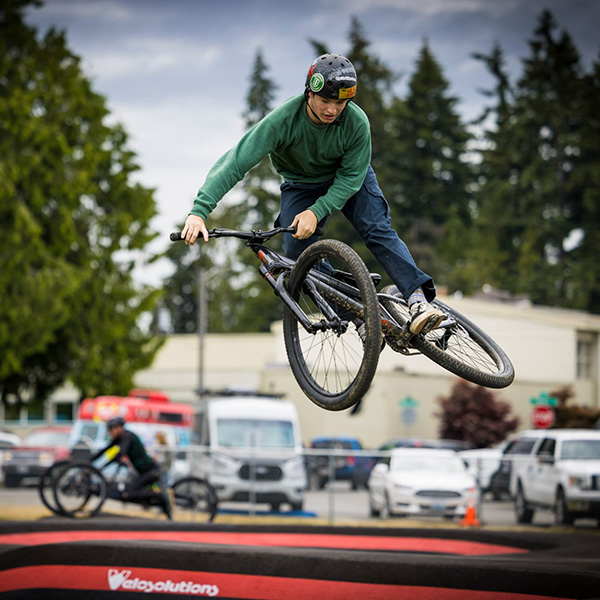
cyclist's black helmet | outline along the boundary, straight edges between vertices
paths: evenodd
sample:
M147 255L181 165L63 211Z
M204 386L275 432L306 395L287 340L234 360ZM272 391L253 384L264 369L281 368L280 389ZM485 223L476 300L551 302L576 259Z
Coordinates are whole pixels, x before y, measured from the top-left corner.
M309 69L305 84L305 94L311 91L317 95L331 99L351 99L356 95L357 85L357 77L355 68L349 60L343 56L338 54L323 54L314 61Z
M115 416L110 418L107 422L107 429L111 430L110 429L123 426L125 425L125 420L123 417L119 416Z

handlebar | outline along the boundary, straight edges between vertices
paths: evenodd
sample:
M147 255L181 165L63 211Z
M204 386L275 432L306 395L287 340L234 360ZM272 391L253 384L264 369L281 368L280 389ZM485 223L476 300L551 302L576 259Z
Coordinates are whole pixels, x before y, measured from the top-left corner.
M267 240L281 233L295 233L297 229L294 225L293 227L279 227L265 231L261 230L243 231L222 228L214 228L208 231L209 238L226 237L234 237L240 239L256 241L262 241ZM174 242L183 240L180 232L174 232L170 234L170 240ZM324 229L318 226L315 231L315 235L323 235Z

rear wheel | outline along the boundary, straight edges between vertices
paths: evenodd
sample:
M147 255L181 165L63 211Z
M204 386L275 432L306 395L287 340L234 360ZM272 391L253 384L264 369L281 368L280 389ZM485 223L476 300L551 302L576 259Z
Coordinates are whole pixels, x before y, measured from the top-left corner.
M65 516L76 518L89 518L98 513L106 498L107 488L105 478L99 470L87 463L68 463L55 478L53 486L53 494L56 505Z
M312 402L327 410L341 410L349 408L360 400L368 390L377 369L382 339L378 300L371 276L362 259L348 246L336 240L322 240L311 245L302 253L291 272L287 284L289 292L314 325L322 325L322 329L310 334L289 310L284 313L284 338L291 369L300 387ZM363 323L365 333L363 342L357 331Z
M473 323L458 312L440 301L435 300L431 303L448 315L448 321L424 336L420 335L411 337L410 345L447 370L473 383L491 388L504 388L511 384L514 378L514 368L504 351L486 334ZM395 295L397 299L381 298L381 302L399 324L403 327L410 317L406 301L399 294L396 286L388 286L382 290L382 294ZM393 342L386 340L393 349L400 351Z
M211 522L215 517L217 510L217 496L213 487L205 480L193 477L182 479L176 482L172 488L174 499L173 514L173 518L178 521L201 522Z

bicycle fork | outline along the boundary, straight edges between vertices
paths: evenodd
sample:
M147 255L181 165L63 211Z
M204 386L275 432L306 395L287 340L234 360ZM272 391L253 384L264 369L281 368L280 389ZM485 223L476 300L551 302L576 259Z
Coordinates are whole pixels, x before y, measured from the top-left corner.
M344 334L349 322L340 320L337 314L332 310L324 299L320 295L313 284L308 292L315 303L321 310L328 320L316 322L312 321L299 306L289 293L285 284L285 273L281 273L276 278L273 274L265 265L261 265L258 270L261 275L271 286L274 292L281 300L308 333L314 334L319 331L323 331L331 329Z

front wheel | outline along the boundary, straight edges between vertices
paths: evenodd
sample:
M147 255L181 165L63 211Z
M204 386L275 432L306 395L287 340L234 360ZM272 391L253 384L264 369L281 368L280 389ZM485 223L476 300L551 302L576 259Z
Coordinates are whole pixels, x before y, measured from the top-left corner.
M514 381L514 368L508 357L495 341L462 314L437 299L431 302L449 317L437 328L426 334L413 336L410 341L411 346L447 370L470 382L490 388L503 388L508 386ZM410 317L406 301L399 295L396 286L388 286L381 291L389 297L381 298L382 304L400 325L404 326ZM387 344L395 349L393 341ZM393 300L389 296L396 296Z
M517 490L514 503L515 509L515 514L517 523L522 524L529 524L532 522L534 515L534 510L530 508L530 507L525 498L523 490L521 485L519 483Z
M575 519L574 515L568 509L567 501L563 489L559 488L557 492L555 506L555 521L557 525L572 525Z
M68 463L54 479L53 488L54 498L56 505L63 515L75 518L88 518L97 514L106 499L107 489L106 480L99 470L87 463Z
M217 496L213 487L206 481L202 479L193 477L188 477L175 482L172 488L174 499L174 516L175 520L182 520L194 522L212 522L217 512Z
M292 270L287 283L288 291L314 326L314 332L308 332L289 310L285 310L283 324L286 349L292 371L300 387L312 402L327 410L344 410L356 404L367 392L377 369L382 339L378 300L370 273L357 253L345 244L336 240L321 240L309 246L300 256Z

